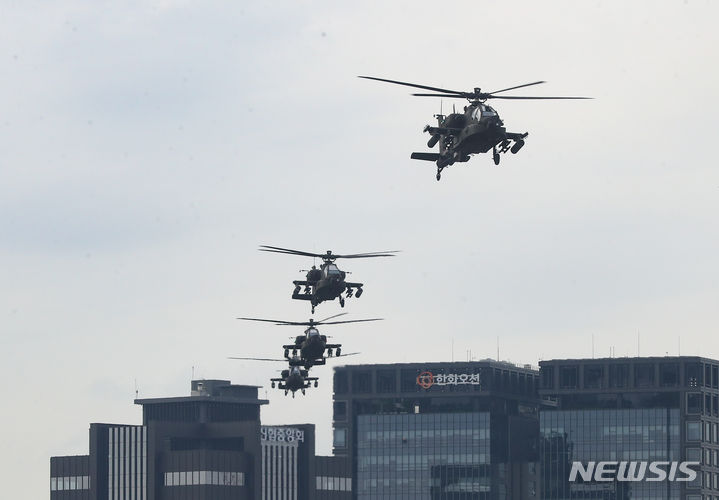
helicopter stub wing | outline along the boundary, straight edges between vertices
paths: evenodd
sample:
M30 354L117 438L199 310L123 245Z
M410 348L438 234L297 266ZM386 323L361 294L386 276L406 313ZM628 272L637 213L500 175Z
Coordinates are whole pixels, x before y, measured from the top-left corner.
M345 285L349 288L361 288L363 285L363 283L357 283L349 282L345 282Z
M411 159L415 159L429 161L436 161L440 159L441 155L437 153L436 153L413 152L411 155Z

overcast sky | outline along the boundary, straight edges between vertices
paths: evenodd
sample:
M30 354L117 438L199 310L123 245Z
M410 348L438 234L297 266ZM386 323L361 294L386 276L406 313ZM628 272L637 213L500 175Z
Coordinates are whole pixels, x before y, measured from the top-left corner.
M331 450L331 367L315 367L321 386L294 400L268 388L268 380L283 366L226 360L227 356L282 356L279 346L301 330L236 321L238 315L306 321L310 305L290 299L292 283L313 260L258 252L258 244L345 253L401 249L399 257L338 262L366 287L363 298L347 300L347 319L385 317L385 322L325 328L348 351L362 351L351 363L439 361L497 356L521 364L552 358L592 356L607 356L612 345L619 356L681 354L718 358L719 174L713 156L719 113L717 57L719 4L709 1L513 1L355 3L317 2L64 1L0 1L0 364L5 381L0 462L8 498L47 498L50 455L87 454L89 422L141 423L141 409L132 403L137 386L140 397L187 396L192 375L263 386L263 423L316 423L320 454ZM549 82L516 94L594 96L592 101L500 101L493 103L510 132L530 132L525 148L495 167L487 154L448 168L438 184L433 163L409 160L411 151L427 151L423 128L439 110L440 100L410 97L410 89L355 78L363 74L465 90L480 87L487 91L539 80ZM318 318L342 311L336 301L318 306Z

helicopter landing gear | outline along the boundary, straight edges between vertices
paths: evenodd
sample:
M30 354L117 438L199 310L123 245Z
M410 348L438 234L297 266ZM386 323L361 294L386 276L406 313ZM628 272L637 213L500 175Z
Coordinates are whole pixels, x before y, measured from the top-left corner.
M312 304L311 309L311 313L314 314L315 310L315 304Z
M495 146L493 149L493 160L495 165L499 165L500 161L500 155L497 150Z
M441 180L441 173L438 171L436 175L436 180L439 181Z
M345 300L344 297L340 296L339 298L339 302L341 307L344 308L345 304Z
M287 396L288 392L286 389L284 392L285 396Z
M305 395L306 394L305 389L303 389L301 390L303 395Z
M295 397L295 393L293 390L292 395L293 400Z

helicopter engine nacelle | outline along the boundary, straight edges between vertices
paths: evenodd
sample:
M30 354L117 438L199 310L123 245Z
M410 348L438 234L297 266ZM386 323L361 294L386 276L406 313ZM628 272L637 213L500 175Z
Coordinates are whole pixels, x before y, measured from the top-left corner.
M429 148L433 148L437 143L440 139L442 137L438 134L433 134L427 143L427 145Z
M307 273L306 278L307 276L307 281L318 281L321 279L322 275L322 271L318 269L312 269Z

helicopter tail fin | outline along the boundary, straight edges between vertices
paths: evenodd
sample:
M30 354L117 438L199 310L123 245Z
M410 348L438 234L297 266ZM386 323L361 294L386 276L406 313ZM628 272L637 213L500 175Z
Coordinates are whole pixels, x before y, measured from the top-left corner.
M415 159L429 161L436 161L440 158L440 154L436 153L431 153L413 152L411 155L411 159Z

